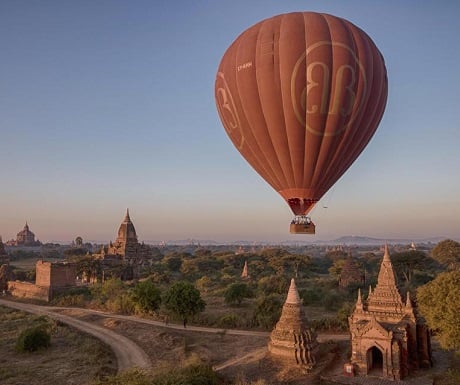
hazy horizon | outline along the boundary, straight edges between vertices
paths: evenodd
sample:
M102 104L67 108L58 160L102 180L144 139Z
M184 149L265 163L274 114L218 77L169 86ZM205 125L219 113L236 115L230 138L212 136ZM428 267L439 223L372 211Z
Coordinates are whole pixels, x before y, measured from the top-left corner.
M0 234L4 241L14 238L27 221L39 240L97 239L104 243L113 240L128 207L140 240L194 239L283 241L288 240L329 240L345 235L362 235L381 239L443 237L457 239L460 232L460 166L458 102L460 52L458 47L460 3L377 1L277 1L273 0L193 2L107 1L62 1L24 2L9 0L0 2L0 43L4 51L0 65L0 161L1 199ZM389 82L388 102L381 124L366 149L310 214L318 229L315 236L289 235L289 224L293 215L284 200L242 159L229 140L219 120L214 101L214 78L222 55L235 38L254 23L273 15L295 11L315 11L333 14L351 21L370 35L385 58Z

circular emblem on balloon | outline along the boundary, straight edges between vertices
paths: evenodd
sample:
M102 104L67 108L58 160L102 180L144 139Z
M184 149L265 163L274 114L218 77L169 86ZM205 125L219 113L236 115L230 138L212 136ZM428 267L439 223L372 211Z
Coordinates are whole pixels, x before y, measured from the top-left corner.
M300 124L313 134L321 136L330 136L337 135L352 125L361 110L366 97L367 81L364 69L352 48L342 43L326 41L322 41L312 45L300 56L294 67L291 79L291 96L294 112ZM324 125L321 120L317 119L316 115L335 115L339 121L333 125ZM322 61L314 57L327 57L331 49L336 51L335 56L342 59L342 63ZM306 77L306 82L301 83L301 87L295 87L298 83L296 79L302 71L302 77ZM362 85L362 89L358 96L357 90L359 81ZM318 52L322 50L326 53Z

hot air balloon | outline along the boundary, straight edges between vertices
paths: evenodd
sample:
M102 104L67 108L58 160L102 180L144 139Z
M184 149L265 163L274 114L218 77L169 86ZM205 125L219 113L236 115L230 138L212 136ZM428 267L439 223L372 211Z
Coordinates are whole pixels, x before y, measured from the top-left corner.
M233 144L247 161L285 200L295 215L290 227L291 233L315 233L315 225L307 215L329 188L341 177L363 150L373 135L382 117L386 103L388 88L386 70L383 57L373 42L365 32L346 20L331 15L311 12L296 12L275 16L259 22L242 33L230 46L225 53L218 68L215 84L215 98L218 112L223 125Z

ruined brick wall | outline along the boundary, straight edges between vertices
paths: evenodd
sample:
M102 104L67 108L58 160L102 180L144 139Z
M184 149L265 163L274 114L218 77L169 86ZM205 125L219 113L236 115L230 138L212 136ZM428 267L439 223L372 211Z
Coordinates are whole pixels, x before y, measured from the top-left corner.
M46 262L39 260L36 264L36 279L35 284L39 286L42 286L47 287L51 286L51 279L50 281L51 273L51 264L50 262Z
M56 288L71 286L75 286L76 271L76 267L74 264L62 263L54 263L41 261L37 261L36 268L36 285L41 286L48 286Z
M16 297L23 298L30 298L37 299L45 301L49 301L51 297L51 289L48 287L39 286L28 282L12 281L8 281L8 290L10 294Z

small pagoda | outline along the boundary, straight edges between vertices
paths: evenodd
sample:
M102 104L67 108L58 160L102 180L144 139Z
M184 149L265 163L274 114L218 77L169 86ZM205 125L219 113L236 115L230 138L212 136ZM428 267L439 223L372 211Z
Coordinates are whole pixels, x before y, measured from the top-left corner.
M349 318L349 325L351 336L351 364L353 364L358 375L364 376L369 375L377 376L393 380L401 380L420 367L430 367L432 363L430 339L429 332L423 320L414 308L408 291L405 302L401 295L397 284L387 245L386 245L375 289L370 288L367 300L363 300L359 288L355 310Z
M249 279L250 277L248 271L248 266L247 259L244 264L243 270L241 274L241 278L244 279Z
M268 345L269 352L274 356L295 364L304 366L308 369L312 369L316 363L316 357L319 346L316 335L310 328L306 318L302 307L301 300L296 287L295 280L291 278L291 283L286 300L284 304L280 318L270 336L270 341Z

